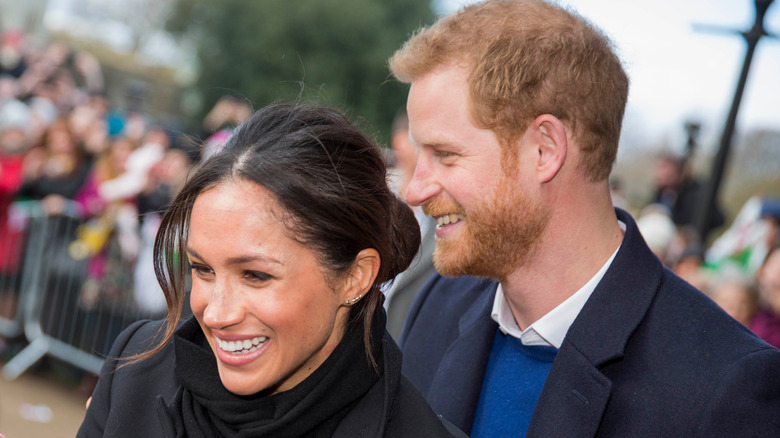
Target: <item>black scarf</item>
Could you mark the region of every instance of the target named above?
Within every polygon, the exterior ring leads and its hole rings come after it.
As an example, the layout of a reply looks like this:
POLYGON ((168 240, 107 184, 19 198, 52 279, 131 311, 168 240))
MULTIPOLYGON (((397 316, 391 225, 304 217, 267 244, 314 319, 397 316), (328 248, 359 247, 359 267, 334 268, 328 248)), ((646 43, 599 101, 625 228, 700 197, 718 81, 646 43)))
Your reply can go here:
MULTIPOLYGON (((195 438, 230 437, 330 437, 342 419, 379 379, 379 375, 368 363, 364 349, 362 325, 348 329, 343 339, 323 364, 302 382, 290 390, 269 396, 262 393, 249 396, 238 396, 228 391, 220 381, 215 357, 194 317, 189 319, 177 331, 174 338, 175 356, 175 373, 182 386, 167 408, 160 398, 159 406, 164 428, 170 436, 195 438)), ((384 329, 384 313, 378 308, 372 332, 372 351, 378 363, 380 375, 383 371, 381 339, 384 329)))

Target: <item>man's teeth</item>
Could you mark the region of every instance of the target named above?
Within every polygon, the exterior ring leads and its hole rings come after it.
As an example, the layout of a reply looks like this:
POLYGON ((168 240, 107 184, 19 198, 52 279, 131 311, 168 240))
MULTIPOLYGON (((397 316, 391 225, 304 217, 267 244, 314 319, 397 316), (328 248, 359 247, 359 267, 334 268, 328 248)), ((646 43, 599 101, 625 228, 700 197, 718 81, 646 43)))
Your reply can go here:
POLYGON ((219 348, 225 351, 233 353, 249 353, 254 351, 265 343, 269 339, 263 336, 261 337, 256 337, 250 340, 249 339, 233 341, 227 341, 217 338, 216 338, 219 348))
POLYGON ((462 214, 449 214, 436 218, 436 223, 438 227, 440 227, 455 223, 465 218, 462 214))

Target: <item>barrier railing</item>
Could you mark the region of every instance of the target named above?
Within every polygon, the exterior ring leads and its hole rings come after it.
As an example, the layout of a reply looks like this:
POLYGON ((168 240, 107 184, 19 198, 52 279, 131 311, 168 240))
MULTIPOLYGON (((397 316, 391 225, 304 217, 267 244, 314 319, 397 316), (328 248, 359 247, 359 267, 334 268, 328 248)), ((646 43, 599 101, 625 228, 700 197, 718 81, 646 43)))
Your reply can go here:
POLYGON ((38 203, 30 203, 23 208, 26 214, 25 241, 23 248, 23 258, 18 276, 18 299, 20 307, 14 317, 14 324, 18 327, 21 320, 24 334, 29 343, 3 367, 3 377, 9 380, 14 379, 47 354, 89 372, 99 373, 104 359, 117 335, 135 320, 146 318, 158 318, 163 315, 139 311, 133 296, 133 276, 137 263, 123 255, 118 240, 109 233, 96 254, 85 251, 85 242, 95 230, 95 223, 81 221, 70 203, 63 214, 53 216, 45 214, 38 203))
POLYGON ((0 335, 10 339, 22 333, 22 311, 23 307, 20 302, 22 286, 21 266, 24 255, 23 250, 26 239, 26 221, 28 217, 21 204, 13 204, 5 214, 0 214, 2 222, 0 232, 0 335))

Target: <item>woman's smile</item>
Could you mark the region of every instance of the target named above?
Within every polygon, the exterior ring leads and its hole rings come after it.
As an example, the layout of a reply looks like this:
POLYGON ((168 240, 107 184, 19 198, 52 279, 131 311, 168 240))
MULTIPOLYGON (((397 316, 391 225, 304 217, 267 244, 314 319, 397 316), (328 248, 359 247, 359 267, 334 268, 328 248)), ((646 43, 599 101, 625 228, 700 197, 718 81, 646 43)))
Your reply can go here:
POLYGON ((234 341, 227 341, 215 336, 216 341, 219 348, 230 353, 241 354, 251 353, 259 348, 266 343, 269 337, 255 337, 251 339, 247 339, 234 341))

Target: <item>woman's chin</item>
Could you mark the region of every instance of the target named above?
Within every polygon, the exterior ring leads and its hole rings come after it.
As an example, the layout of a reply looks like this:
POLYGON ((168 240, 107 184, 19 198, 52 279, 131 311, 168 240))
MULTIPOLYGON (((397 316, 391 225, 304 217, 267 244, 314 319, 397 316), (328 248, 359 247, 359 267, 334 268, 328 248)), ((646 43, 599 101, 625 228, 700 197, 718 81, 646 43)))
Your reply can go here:
POLYGON ((220 379, 224 387, 230 392, 235 395, 242 396, 248 396, 260 393, 265 391, 272 385, 269 382, 256 380, 256 376, 244 377, 234 372, 220 370, 220 379))

